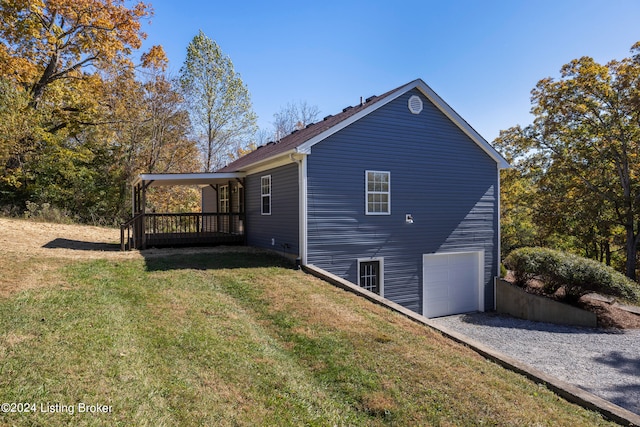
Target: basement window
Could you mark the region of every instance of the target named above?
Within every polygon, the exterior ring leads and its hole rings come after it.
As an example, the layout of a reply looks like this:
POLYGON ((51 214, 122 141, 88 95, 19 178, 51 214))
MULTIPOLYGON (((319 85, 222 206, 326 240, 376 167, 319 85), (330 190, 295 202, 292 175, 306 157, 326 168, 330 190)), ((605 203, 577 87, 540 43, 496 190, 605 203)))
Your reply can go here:
POLYGON ((368 258, 366 259, 358 259, 358 285, 367 290, 377 294, 383 296, 383 258, 368 258))

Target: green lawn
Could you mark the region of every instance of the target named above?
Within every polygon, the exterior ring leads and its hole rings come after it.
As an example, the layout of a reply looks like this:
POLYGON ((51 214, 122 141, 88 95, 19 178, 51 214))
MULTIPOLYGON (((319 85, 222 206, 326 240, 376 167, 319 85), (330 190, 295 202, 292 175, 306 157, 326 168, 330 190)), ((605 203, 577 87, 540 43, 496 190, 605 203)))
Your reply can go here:
MULTIPOLYGON (((463 425, 606 425, 600 416, 564 401, 543 387, 487 361, 471 351, 408 319, 290 268, 271 254, 183 254, 145 260, 66 261, 59 267, 56 259, 29 260, 33 265, 48 266, 35 272, 29 268, 30 281, 35 273, 45 284, 0 298, 0 394, 2 402, 36 404, 35 413, 0 413, 0 425, 102 425, 171 426, 176 425, 241 426, 426 425, 458 426, 463 425)), ((19 283, 22 268, 8 276, 19 283)))

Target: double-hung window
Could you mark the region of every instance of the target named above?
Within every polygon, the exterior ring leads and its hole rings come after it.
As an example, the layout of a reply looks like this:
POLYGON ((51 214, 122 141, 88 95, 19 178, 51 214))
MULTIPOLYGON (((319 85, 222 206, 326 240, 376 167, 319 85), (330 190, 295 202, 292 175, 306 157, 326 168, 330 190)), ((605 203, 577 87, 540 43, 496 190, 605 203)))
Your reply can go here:
POLYGON ((366 206, 366 215, 388 215, 391 213, 390 192, 390 172, 384 171, 366 171, 365 174, 366 206))
POLYGON ((271 215, 271 175, 261 176, 261 215, 271 215))

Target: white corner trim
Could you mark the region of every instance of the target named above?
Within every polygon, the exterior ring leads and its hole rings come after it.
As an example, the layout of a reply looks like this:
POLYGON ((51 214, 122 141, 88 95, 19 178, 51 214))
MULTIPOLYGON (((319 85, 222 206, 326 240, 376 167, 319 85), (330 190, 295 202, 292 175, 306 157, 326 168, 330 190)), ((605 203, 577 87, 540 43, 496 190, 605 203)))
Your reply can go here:
POLYGON ((300 262, 303 266, 307 264, 308 242, 308 225, 307 217, 308 213, 307 196, 307 155, 303 155, 298 159, 293 156, 291 158, 296 160, 298 164, 299 199, 299 250, 300 262))
MULTIPOLYGON (((501 267, 502 263, 501 256, 501 215, 501 177, 500 170, 498 167, 497 176, 497 198, 496 196, 497 204, 497 247, 496 251, 497 267, 496 277, 501 278, 501 267)), ((496 294, 495 287, 495 277, 494 279, 494 294, 493 292, 494 299, 493 304, 494 310, 497 306, 496 294)))

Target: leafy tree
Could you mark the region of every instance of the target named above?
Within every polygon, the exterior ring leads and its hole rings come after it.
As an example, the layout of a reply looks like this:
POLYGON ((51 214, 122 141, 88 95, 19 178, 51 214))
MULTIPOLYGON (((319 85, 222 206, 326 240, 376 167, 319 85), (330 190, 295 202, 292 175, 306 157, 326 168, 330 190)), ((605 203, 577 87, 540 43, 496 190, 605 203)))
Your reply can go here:
POLYGON ((202 153, 204 170, 208 172, 221 167, 241 149, 245 147, 256 130, 256 116, 253 111, 249 92, 234 68, 230 58, 223 53, 217 43, 200 31, 188 45, 186 61, 180 71, 180 81, 183 93, 189 105, 192 123, 196 131, 202 153))
POLYGON ((190 124, 188 113, 185 108, 182 96, 164 74, 153 74, 142 85, 143 92, 144 110, 146 115, 145 126, 145 145, 142 151, 142 161, 139 167, 150 173, 191 172, 199 168, 199 159, 195 142, 189 138, 190 124))
POLYGON ((4 184, 15 188, 20 187, 21 183, 17 181, 17 174, 6 174, 7 168, 20 170, 23 166, 16 154, 24 148, 24 141, 35 141, 38 128, 37 114, 29 108, 29 98, 27 93, 6 79, 0 77, 0 171, 1 175, 0 180, 4 184), (9 161, 13 158, 13 164, 9 161))
POLYGON ((560 79, 547 78, 540 81, 532 92, 533 113, 535 117, 533 124, 524 129, 512 129, 510 133, 519 135, 504 142, 503 147, 528 164, 535 165, 540 174, 537 184, 542 216, 573 233, 584 232, 578 238, 596 245, 603 245, 605 253, 617 230, 624 230, 625 275, 636 280, 637 247, 640 239, 640 84, 640 43, 631 48, 635 56, 603 65, 586 56, 562 66, 560 79))
MULTIPOLYGON (((117 74, 134 82, 135 77, 131 51, 140 47, 144 35, 140 30, 140 20, 151 15, 150 6, 138 1, 129 9, 125 0, 0 0, 0 15, 4 24, 0 27, 0 73, 3 77, 0 99, 0 118, 6 127, 0 124, 0 186, 3 202, 24 204, 28 201, 55 205, 73 213, 78 219, 86 220, 113 215, 123 198, 113 195, 119 179, 111 128, 114 124, 107 97, 110 78, 117 74), (116 70, 111 75, 103 72, 107 70, 116 70)), ((155 46, 141 57, 144 66, 157 66, 166 60, 162 47, 155 46)))
POLYGON ((118 177, 114 185, 119 189, 119 217, 126 216, 129 206, 129 186, 139 173, 162 173, 191 172, 200 168, 198 148, 195 141, 190 138, 190 125, 189 116, 177 84, 163 71, 163 66, 156 66, 144 69, 137 80, 113 70, 113 74, 104 79, 108 82, 106 99, 109 115, 105 118, 109 125, 104 127, 110 131, 110 150, 114 159, 109 173, 118 177))
POLYGON ((527 141, 520 141, 523 137, 521 128, 518 126, 505 131, 501 131, 500 135, 494 142, 495 146, 501 151, 513 168, 502 171, 500 175, 501 183, 501 249, 503 258, 513 250, 521 247, 532 246, 544 246, 546 243, 543 232, 535 222, 534 214, 539 207, 536 197, 538 192, 533 191, 537 186, 540 173, 535 161, 524 158, 520 149, 527 141))
POLYGON ((534 213, 534 221, 543 232, 549 245, 567 251, 580 252, 586 256, 611 265, 613 256, 612 247, 614 233, 619 233, 620 229, 616 225, 616 219, 613 211, 607 203, 597 203, 592 194, 575 176, 554 169, 559 165, 557 163, 551 165, 538 184, 537 206, 540 207, 534 213))
POLYGON ((41 100, 45 90, 52 83, 63 79, 68 80, 80 77, 84 69, 94 66, 99 68, 109 63, 129 63, 131 50, 141 47, 141 39, 146 37, 140 30, 140 19, 150 16, 151 10, 149 5, 140 2, 128 9, 123 0, 0 0, 0 12, 4 25, 0 27, 0 37, 3 41, 1 50, 6 60, 3 71, 16 73, 18 81, 29 88, 32 106, 37 106, 41 100))

